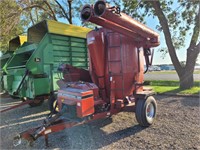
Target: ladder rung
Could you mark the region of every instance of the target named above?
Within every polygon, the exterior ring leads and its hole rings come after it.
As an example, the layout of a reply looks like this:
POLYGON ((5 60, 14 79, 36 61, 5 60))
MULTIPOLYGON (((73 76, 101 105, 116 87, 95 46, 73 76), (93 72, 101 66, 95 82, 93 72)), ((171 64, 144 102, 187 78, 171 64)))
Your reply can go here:
POLYGON ((107 61, 110 62, 121 62, 121 60, 110 60, 112 61, 107 61))
POLYGON ((114 88, 110 90, 118 90, 123 91, 125 89, 119 88, 114 88))
POLYGON ((119 46, 108 46, 108 48, 120 48, 120 44, 119 46))
POLYGON ((112 73, 109 75, 114 76, 122 76, 122 73, 112 73))

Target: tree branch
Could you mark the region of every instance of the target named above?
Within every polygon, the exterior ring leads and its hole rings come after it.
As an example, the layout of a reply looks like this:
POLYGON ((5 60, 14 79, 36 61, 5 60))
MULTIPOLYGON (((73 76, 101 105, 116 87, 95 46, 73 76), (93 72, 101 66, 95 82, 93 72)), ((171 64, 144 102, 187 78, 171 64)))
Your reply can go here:
POLYGON ((200 33, 199 34, 200 30, 200 3, 199 1, 199 6, 198 13, 195 18, 195 27, 193 28, 193 32, 189 47, 188 46, 187 53, 186 67, 187 71, 188 69, 193 67, 195 64, 197 58, 200 52, 200 41, 197 45, 198 38, 200 33))
POLYGON ((50 10, 53 16, 54 20, 58 21, 57 20, 56 16, 53 10, 49 4, 46 0, 43 0, 43 1, 47 6, 50 10))
POLYGON ((36 21, 38 22, 39 21, 38 12, 38 8, 35 8, 36 21))
POLYGON ((21 12, 24 11, 28 10, 26 9, 39 8, 43 10, 49 14, 47 15, 49 15, 53 18, 54 18, 51 13, 49 13, 47 9, 44 8, 40 5, 35 4, 28 6, 22 9, 21 12))
POLYGON ((175 48, 172 41, 172 37, 170 32, 168 22, 166 17, 163 12, 161 8, 161 5, 159 1, 149 1, 149 2, 152 6, 153 7, 161 25, 164 33, 165 38, 169 53, 171 59, 178 74, 181 75, 181 74, 183 70, 183 69, 178 59, 175 48))
POLYGON ((67 14, 64 9, 61 5, 57 0, 56 0, 55 1, 58 5, 62 11, 68 21, 69 23, 70 21, 70 20, 67 14))
POLYGON ((71 7, 72 0, 71 1, 69 0, 68 0, 69 10, 69 23, 72 24, 72 8, 71 7))
POLYGON ((188 50, 188 51, 192 50, 194 46, 196 46, 197 41, 200 33, 200 3, 199 1, 199 6, 198 13, 195 18, 195 27, 193 28, 193 32, 190 44, 188 50))
POLYGON ((30 11, 30 19, 32 23, 33 26, 35 24, 32 16, 32 13, 30 11))

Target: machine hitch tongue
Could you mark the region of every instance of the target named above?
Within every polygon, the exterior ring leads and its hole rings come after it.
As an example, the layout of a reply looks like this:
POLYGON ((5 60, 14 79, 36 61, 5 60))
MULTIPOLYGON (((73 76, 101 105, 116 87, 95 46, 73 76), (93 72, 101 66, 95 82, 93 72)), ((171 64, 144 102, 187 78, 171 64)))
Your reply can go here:
POLYGON ((43 124, 43 126, 38 129, 39 130, 36 130, 34 134, 31 134, 32 138, 35 140, 39 137, 42 132, 45 131, 46 128, 44 126, 43 124))
POLYGON ((35 131, 30 132, 30 130, 23 132, 13 138, 13 144, 15 147, 21 144, 22 142, 22 138, 28 141, 31 146, 33 144, 31 143, 37 139, 37 138, 41 136, 42 132, 45 131, 46 127, 45 129, 44 125, 43 125, 37 129, 35 129, 35 131))
POLYGON ((41 136, 43 136, 43 132, 62 115, 62 111, 61 113, 58 113, 54 116, 50 118, 45 119, 43 125, 37 128, 31 129, 28 130, 21 133, 15 137, 14 138, 13 140, 13 144, 15 147, 21 144, 22 142, 22 138, 26 140, 31 144, 34 141, 41 136))
POLYGON ((32 133, 29 132, 29 130, 21 133, 13 138, 13 144, 15 147, 21 144, 22 142, 22 138, 28 141, 30 145, 31 145, 33 141, 34 141, 39 137, 40 137, 43 131, 45 131, 46 127, 45 129, 44 125, 42 126, 37 129, 32 133))

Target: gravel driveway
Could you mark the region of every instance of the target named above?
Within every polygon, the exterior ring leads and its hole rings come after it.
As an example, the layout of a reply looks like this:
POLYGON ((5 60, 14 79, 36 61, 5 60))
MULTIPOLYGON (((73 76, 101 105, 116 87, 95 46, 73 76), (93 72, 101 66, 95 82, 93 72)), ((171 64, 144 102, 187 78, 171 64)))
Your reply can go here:
MULTIPOLYGON (((12 142, 12 138, 18 133, 29 128, 40 125, 48 112, 46 101, 42 106, 31 108, 27 106, 1 114, 1 119, 0 128, 1 138, 0 149, 57 149, 55 150, 64 149, 106 149, 104 150, 111 149, 155 149, 200 149, 200 103, 198 98, 162 96, 156 96, 158 104, 158 109, 157 118, 155 124, 148 128, 141 128, 138 124, 133 113, 127 112, 122 112, 109 119, 96 121, 92 123, 69 129, 56 133, 50 135, 49 138, 50 147, 46 148, 45 146, 43 137, 39 138, 31 148, 24 140, 22 145, 13 148, 12 142)), ((12 104, 12 102, 17 102, 9 98, 1 98, 1 107, 12 104)))

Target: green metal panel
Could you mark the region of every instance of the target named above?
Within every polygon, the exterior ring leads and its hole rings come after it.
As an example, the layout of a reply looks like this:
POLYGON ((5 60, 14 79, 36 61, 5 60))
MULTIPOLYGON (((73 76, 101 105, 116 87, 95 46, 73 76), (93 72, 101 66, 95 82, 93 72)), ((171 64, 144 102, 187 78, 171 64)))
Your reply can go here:
POLYGON ((36 49, 37 45, 38 44, 33 44, 27 43, 25 44, 21 47, 20 47, 9 61, 7 64, 6 71, 10 69, 15 69, 23 67, 25 67, 26 64, 28 60, 31 56, 34 50, 36 49))
MULTIPOLYGON (((6 78, 4 83, 9 86, 5 87, 9 94, 12 95, 13 95, 13 91, 14 93, 17 89, 19 85, 21 80, 24 75, 26 69, 24 68, 20 68, 16 69, 12 69, 8 70, 7 80, 6 78)), ((21 91, 23 88, 22 86, 21 91)))
POLYGON ((19 85, 21 80, 22 80, 22 76, 16 76, 15 74, 12 84, 12 90, 10 94, 14 93, 17 89, 19 85))
MULTIPOLYGON (((48 34, 46 34, 43 38, 38 45, 37 49, 35 50, 28 61, 27 60, 26 68, 32 72, 34 74, 43 74, 44 70, 44 54, 43 56, 44 51, 48 51, 53 48, 48 49, 48 44, 50 43, 48 34)), ((48 56, 47 54, 46 58, 48 56)))
POLYGON ((20 87, 19 97, 27 97, 33 100, 37 96, 49 94, 51 91, 58 90, 58 87, 56 83, 59 78, 58 74, 57 69, 60 64, 65 63, 78 67, 83 68, 88 68, 87 50, 86 43, 86 39, 80 38, 54 34, 46 33, 42 39, 38 44, 29 44, 22 47, 20 49, 15 55, 15 56, 8 66, 8 70, 9 74, 14 75, 12 82, 11 88, 8 92, 11 94, 16 91, 21 81, 26 70, 27 69, 32 73, 27 76, 21 88, 20 87), (40 77, 41 75, 47 77, 40 77), (40 76, 36 78, 34 76, 40 76))
POLYGON ((33 89, 35 97, 37 95, 49 94, 50 93, 50 89, 49 82, 50 82, 49 78, 35 78, 37 79, 33 79, 33 87, 35 89, 33 89))
POLYGON ((14 75, 5 75, 3 79, 4 83, 4 89, 7 91, 11 91, 12 89, 12 84, 14 77, 14 75))
POLYGON ((12 57, 13 53, 12 52, 8 52, 4 54, 0 57, 0 68, 3 69, 3 68, 6 64, 8 60, 12 57))
POLYGON ((53 49, 54 64, 57 66, 62 63, 67 63, 71 65, 73 65, 77 67, 86 68, 84 69, 88 68, 87 54, 86 39, 78 38, 74 37, 70 37, 66 38, 65 36, 51 34, 50 36, 52 41, 53 49), (57 41, 59 38, 59 42, 57 41), (77 59, 72 59, 75 58, 77 59))

